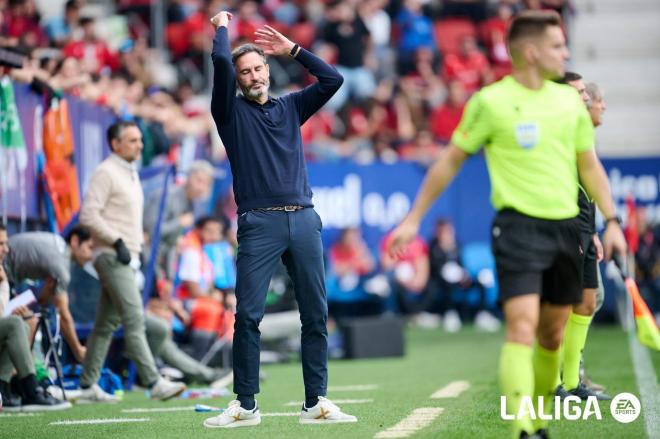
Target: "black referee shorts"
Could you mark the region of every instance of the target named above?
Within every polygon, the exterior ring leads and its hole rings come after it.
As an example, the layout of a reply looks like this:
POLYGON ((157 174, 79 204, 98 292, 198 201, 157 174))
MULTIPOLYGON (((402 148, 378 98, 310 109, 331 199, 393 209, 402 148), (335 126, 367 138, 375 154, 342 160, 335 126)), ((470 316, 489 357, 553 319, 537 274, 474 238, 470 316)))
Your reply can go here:
POLYGON ((495 258, 499 285, 499 302, 503 303, 513 297, 535 293, 541 295, 541 301, 559 305, 576 304, 582 302, 582 290, 583 255, 578 218, 563 220, 548 220, 530 217, 513 210, 506 209, 498 212, 492 227, 492 245, 495 258))
POLYGON ((584 252, 583 273, 582 288, 597 289, 599 285, 598 278, 598 263, 595 245, 593 241, 593 234, 581 232, 581 245, 584 252))

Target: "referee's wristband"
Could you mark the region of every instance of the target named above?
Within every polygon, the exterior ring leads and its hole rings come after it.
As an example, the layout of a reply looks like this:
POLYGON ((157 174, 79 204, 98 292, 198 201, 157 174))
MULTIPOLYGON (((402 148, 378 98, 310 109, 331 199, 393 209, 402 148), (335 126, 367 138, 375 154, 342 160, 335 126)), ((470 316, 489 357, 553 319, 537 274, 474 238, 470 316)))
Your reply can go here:
POLYGON ((620 225, 622 224, 622 221, 620 217, 618 216, 612 216, 614 217, 607 218, 605 221, 605 223, 606 227, 609 223, 614 222, 615 222, 620 225))

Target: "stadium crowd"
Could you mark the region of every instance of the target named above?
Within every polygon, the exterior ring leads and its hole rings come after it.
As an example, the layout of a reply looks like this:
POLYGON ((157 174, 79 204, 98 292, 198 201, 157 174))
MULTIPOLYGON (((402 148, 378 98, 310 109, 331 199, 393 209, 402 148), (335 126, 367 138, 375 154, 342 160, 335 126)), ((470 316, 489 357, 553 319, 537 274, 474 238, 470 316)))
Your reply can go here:
MULTIPOLYGON (((510 64, 504 42, 508 23, 515 12, 527 8, 553 8, 568 16, 571 4, 563 0, 435 1, 403 0, 263 1, 180 0, 167 2, 165 37, 167 53, 154 50, 150 34, 149 2, 138 0, 118 0, 111 16, 94 16, 94 1, 70 0, 63 4, 61 14, 42 18, 37 0, 2 0, 0 19, 0 46, 11 47, 29 56, 24 68, 12 72, 14 79, 44 87, 51 93, 67 93, 112 109, 122 119, 139 119, 148 140, 142 163, 148 166, 155 157, 175 157, 177 146, 190 137, 209 146, 209 159, 220 160, 225 157, 209 113, 208 59, 213 30, 207 19, 220 9, 235 10, 238 19, 231 22, 232 45, 254 39, 253 32, 266 22, 336 66, 347 80, 335 97, 302 128, 308 160, 334 160, 352 158, 360 162, 410 160, 428 164, 448 140, 462 113, 463 107, 472 92, 509 72, 510 64)), ((271 91, 276 95, 307 84, 311 78, 292 60, 271 58, 271 91)))

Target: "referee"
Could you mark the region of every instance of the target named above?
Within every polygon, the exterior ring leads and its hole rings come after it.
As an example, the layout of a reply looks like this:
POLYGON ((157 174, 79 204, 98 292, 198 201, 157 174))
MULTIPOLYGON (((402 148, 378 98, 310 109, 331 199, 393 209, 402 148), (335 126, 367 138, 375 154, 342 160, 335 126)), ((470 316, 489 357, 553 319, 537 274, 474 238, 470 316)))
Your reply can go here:
MULTIPOLYGON (((571 87, 549 81, 563 75, 568 53, 559 15, 549 11, 527 11, 516 16, 510 27, 507 42, 513 65, 512 74, 476 93, 470 100, 450 144, 429 171, 410 213, 394 231, 391 252, 398 255, 417 233, 422 218, 433 202, 449 184, 467 158, 484 147, 492 188, 491 201, 498 212, 492 227, 492 244, 495 257, 502 305, 506 322, 506 341, 501 351, 499 371, 502 394, 507 398, 507 413, 518 413, 523 397, 544 396, 546 414, 551 407, 560 363, 559 349, 564 328, 572 306, 582 300, 582 259, 578 221, 578 178, 608 220, 603 239, 606 259, 614 252, 625 253, 626 243, 618 222, 609 220, 616 217, 606 175, 595 154, 593 128, 589 115, 577 92, 571 87)), ((513 420, 513 437, 547 437, 547 420, 525 418, 513 420)))
MULTIPOLYGON (((581 377, 581 367, 582 353, 584 349, 589 328, 595 313, 600 307, 604 299, 604 291, 598 263, 602 258, 602 246, 596 232, 595 217, 595 207, 583 188, 579 187, 578 205, 580 209, 579 219, 581 235, 581 244, 584 254, 583 277, 583 299, 581 303, 574 306, 569 318, 565 329, 562 350, 562 379, 556 393, 563 398, 572 395, 584 400, 593 395, 602 400, 608 400, 613 399, 605 393, 601 385, 592 383, 586 376, 581 377)), ((590 84, 588 91, 581 75, 574 72, 566 72, 563 78, 557 81, 572 86, 577 90, 589 111, 593 126, 598 127, 602 122, 602 116, 605 106, 602 95, 595 84, 590 84), (589 91, 597 93, 593 96, 589 95, 589 91)), ((618 221, 616 217, 610 220, 618 221)))

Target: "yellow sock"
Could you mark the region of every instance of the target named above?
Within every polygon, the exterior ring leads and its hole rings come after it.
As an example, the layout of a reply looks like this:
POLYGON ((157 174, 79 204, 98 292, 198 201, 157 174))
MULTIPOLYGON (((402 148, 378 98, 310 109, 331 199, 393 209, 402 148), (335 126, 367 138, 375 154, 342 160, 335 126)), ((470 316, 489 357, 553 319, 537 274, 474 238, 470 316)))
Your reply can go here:
MULTIPOLYGON (((534 386, 534 375, 532 359, 532 348, 526 345, 510 342, 506 342, 502 348, 500 357, 499 372, 500 383, 502 394, 507 398, 507 413, 514 414, 518 413, 523 395, 531 397, 534 386)), ((513 421, 513 437, 518 438, 521 431, 525 431, 530 434, 534 432, 532 420, 528 417, 523 419, 517 419, 513 421)))
MULTIPOLYGON (((556 381, 560 365, 560 350, 550 351, 536 344, 532 357, 534 373, 534 404, 536 404, 539 396, 543 396, 544 400, 544 413, 547 414, 552 410, 556 386, 556 381)), ((533 421, 534 431, 547 427, 548 421, 539 419, 537 414, 537 419, 533 421)))
POLYGON ((563 361, 563 378, 564 388, 567 390, 575 389, 579 383, 579 367, 582 354, 586 341, 588 331, 592 318, 591 316, 583 316, 571 312, 565 330, 563 346, 564 346, 563 361))

